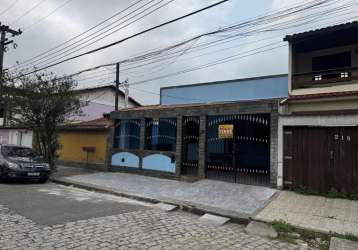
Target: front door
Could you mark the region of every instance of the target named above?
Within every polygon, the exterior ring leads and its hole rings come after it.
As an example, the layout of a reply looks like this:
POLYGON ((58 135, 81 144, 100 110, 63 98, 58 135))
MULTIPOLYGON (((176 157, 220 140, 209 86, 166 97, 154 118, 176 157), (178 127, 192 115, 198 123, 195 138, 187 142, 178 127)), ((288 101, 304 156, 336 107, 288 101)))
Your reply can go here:
POLYGON ((332 128, 330 134, 331 138, 330 143, 330 156, 329 177, 330 175, 329 184, 329 188, 332 189, 343 192, 355 192, 358 190, 357 183, 357 154, 357 128, 332 128))
POLYGON ((292 189, 306 189, 306 191, 323 192, 327 192, 335 190, 341 192, 358 192, 358 128, 354 127, 339 127, 335 128, 313 127, 286 127, 284 131, 284 187, 292 189))

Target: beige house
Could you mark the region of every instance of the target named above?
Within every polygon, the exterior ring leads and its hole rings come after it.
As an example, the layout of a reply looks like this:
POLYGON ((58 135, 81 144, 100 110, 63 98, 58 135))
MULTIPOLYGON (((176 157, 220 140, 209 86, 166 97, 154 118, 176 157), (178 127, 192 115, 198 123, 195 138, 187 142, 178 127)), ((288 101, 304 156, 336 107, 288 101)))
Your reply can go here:
POLYGON ((344 24, 287 36, 284 40, 289 43, 289 97, 281 102, 280 109, 278 148, 278 186, 293 189, 302 188, 314 191, 325 192, 331 191, 358 192, 358 55, 358 22, 344 24))

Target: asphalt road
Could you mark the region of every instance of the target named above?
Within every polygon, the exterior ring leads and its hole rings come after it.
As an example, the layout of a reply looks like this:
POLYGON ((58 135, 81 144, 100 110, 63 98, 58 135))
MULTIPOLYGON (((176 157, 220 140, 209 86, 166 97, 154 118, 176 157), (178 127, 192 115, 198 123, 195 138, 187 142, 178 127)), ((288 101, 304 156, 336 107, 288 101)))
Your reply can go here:
POLYGON ((68 222, 112 215, 150 209, 149 204, 135 201, 110 195, 98 193, 76 188, 59 185, 52 183, 39 184, 27 182, 21 183, 0 183, 0 204, 29 219, 39 224, 48 225, 62 224, 68 222))

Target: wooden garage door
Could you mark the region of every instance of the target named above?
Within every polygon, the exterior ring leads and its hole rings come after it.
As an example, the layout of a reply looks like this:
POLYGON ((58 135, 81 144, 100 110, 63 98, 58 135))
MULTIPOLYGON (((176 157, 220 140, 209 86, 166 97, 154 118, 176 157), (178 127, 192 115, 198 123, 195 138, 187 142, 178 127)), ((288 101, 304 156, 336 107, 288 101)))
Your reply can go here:
POLYGON ((346 192, 358 192, 358 168, 357 164, 358 150, 358 128, 354 127, 341 128, 303 127, 288 127, 284 129, 284 186, 291 189, 303 187, 320 192, 328 192, 333 188, 339 191, 346 192))

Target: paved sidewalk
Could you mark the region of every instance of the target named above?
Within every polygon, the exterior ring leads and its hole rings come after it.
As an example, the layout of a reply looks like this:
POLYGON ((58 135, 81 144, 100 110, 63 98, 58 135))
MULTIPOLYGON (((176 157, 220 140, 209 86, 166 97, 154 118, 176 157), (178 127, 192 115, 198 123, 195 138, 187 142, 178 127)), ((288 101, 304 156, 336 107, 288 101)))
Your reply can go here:
POLYGON ((275 199, 255 217, 255 219, 267 222, 271 222, 274 220, 283 220, 295 226, 316 231, 325 233, 334 232, 342 234, 350 233, 358 236, 358 201, 354 201, 342 199, 333 199, 317 196, 308 196, 286 191, 282 191, 276 199, 275 199))
POLYGON ((208 180, 203 180, 193 183, 150 177, 138 175, 122 173, 115 173, 99 172, 97 173, 82 175, 75 175, 67 177, 57 177, 56 179, 69 184, 71 183, 78 186, 86 186, 90 188, 102 189, 133 197, 149 199, 156 201, 162 201, 190 207, 208 212, 215 213, 234 218, 246 220, 254 216, 267 204, 277 191, 271 188, 245 185, 208 180))

